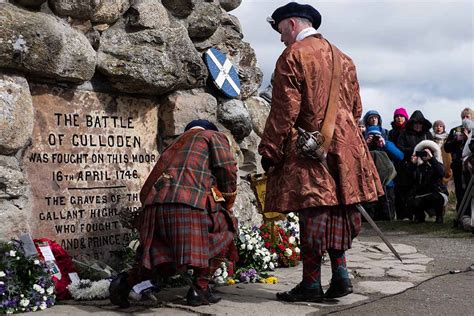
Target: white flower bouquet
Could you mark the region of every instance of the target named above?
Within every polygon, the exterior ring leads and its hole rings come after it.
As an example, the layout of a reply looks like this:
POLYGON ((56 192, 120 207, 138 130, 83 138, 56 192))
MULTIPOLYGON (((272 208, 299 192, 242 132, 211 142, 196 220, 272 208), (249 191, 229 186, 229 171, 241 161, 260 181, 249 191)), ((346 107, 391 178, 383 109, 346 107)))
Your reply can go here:
POLYGON ((217 269, 213 275, 212 279, 215 284, 222 285, 227 283, 229 276, 226 262, 221 262, 220 268, 217 269))
POLYGON ((260 234, 260 230, 256 227, 240 226, 239 231, 239 235, 236 239, 236 244, 239 254, 239 268, 248 270, 252 268, 256 270, 257 273, 272 270, 277 266, 277 254, 271 254, 269 250, 265 247, 264 242, 260 234))

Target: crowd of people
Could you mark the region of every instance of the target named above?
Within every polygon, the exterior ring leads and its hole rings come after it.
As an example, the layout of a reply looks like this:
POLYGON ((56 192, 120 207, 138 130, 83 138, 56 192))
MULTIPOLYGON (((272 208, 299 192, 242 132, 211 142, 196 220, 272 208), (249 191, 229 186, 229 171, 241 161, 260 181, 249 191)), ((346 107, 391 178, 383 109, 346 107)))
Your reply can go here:
MULTIPOLYGON (((426 216, 435 216, 436 223, 442 223, 448 199, 448 189, 450 181, 454 181, 454 190, 456 197, 456 209, 458 210, 473 172, 472 164, 474 144, 472 131, 474 126, 474 111, 468 107, 462 110, 460 117, 462 123, 447 132, 445 123, 441 120, 437 120, 432 123, 418 110, 414 111, 410 117, 403 107, 395 109, 391 125, 392 129, 388 130, 382 127, 382 119, 378 111, 368 111, 359 123, 361 135, 365 140, 375 163, 385 191, 385 196, 374 202, 365 205, 374 219, 381 220, 406 219, 424 223, 426 216)), ((463 215, 470 216, 470 207, 463 215)))

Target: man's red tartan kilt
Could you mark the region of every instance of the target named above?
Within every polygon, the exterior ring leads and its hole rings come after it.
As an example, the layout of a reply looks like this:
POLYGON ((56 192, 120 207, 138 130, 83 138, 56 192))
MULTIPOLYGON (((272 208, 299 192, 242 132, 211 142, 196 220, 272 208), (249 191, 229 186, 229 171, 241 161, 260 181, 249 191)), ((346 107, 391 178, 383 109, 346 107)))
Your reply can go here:
POLYGON ((351 249, 352 240, 359 234, 361 226, 361 216, 354 205, 346 206, 337 205, 339 206, 325 206, 309 208, 299 211, 300 235, 302 256, 306 253, 311 252, 316 255, 323 255, 328 249, 343 250, 351 249))
MULTIPOLYGON (((172 263, 179 267, 188 266, 200 268, 206 268, 210 266, 210 260, 217 256, 230 256, 230 260, 234 260, 237 253, 233 240, 235 229, 229 214, 225 214, 225 210, 210 213, 182 204, 159 204, 146 207, 140 229, 140 242, 143 248, 142 265, 146 268, 150 269, 164 263, 172 263)), ((215 260, 211 260, 212 266, 220 264, 215 260)))

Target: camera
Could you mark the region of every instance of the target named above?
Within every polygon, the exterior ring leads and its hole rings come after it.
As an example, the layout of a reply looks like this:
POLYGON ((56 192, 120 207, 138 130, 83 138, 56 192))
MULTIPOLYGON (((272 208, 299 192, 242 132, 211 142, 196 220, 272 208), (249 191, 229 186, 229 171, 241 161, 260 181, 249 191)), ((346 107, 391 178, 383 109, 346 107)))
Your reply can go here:
POLYGON ((372 142, 378 142, 380 140, 381 136, 377 134, 370 134, 371 137, 372 135, 372 142))
POLYGON ((415 153, 416 157, 418 157, 423 158, 428 156, 428 153, 426 151, 422 150, 420 151, 416 151, 415 153))

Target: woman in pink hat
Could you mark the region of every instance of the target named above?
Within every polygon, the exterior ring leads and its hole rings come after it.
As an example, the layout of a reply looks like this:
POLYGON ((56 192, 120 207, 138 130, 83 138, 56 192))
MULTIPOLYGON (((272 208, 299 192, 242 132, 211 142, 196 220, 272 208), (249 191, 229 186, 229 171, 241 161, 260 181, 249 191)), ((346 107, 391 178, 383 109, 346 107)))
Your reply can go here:
POLYGON ((392 123, 391 122, 392 128, 392 130, 390 130, 388 136, 389 140, 396 144, 398 143, 398 139, 400 134, 405 128, 405 126, 409 118, 409 117, 405 108, 401 107, 397 108, 394 112, 394 119, 392 123))

